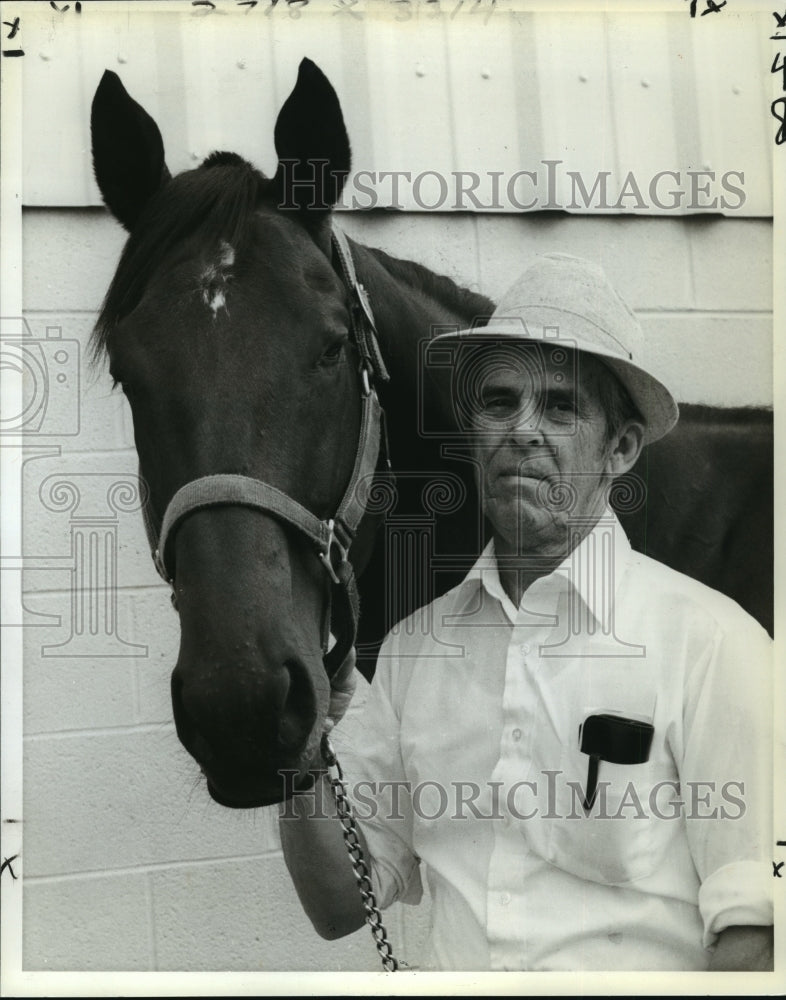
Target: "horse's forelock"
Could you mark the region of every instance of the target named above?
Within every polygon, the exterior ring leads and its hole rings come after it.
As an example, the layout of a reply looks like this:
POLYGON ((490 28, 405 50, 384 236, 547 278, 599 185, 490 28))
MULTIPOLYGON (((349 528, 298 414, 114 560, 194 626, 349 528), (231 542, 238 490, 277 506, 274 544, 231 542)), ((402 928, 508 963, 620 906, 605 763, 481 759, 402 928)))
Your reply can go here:
MULTIPOLYGON (((211 168, 218 166, 244 166, 253 170, 255 169, 242 157, 237 153, 229 151, 212 151, 205 159, 202 163, 200 169, 211 168)), ((265 177, 261 173, 257 171, 260 177, 265 177)))
POLYGON ((151 199, 127 241, 103 303, 91 339, 91 349, 95 360, 104 353, 111 329, 138 304, 150 280, 171 250, 185 239, 193 239, 209 250, 226 243, 238 251, 244 246, 253 222, 255 209, 261 200, 270 193, 271 181, 238 154, 227 152, 213 152, 199 168, 182 173, 169 182, 151 199))

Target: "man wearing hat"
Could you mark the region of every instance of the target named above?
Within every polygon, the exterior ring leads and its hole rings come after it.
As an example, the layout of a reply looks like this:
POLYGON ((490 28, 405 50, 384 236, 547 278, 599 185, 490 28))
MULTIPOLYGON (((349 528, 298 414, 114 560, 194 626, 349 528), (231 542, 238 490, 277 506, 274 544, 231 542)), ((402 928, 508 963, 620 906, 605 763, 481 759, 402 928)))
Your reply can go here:
MULTIPOLYGON (((466 425, 491 540, 464 582, 394 628, 383 644, 367 704, 333 733, 355 804, 379 905, 420 901, 425 875, 433 902, 429 965, 444 970, 679 970, 772 968, 770 637, 731 599, 633 550, 607 500, 648 443, 668 433, 679 417, 672 395, 643 360, 640 326, 598 267, 576 258, 555 254, 534 258, 485 326, 436 338, 433 344, 457 352, 458 422, 466 425)), ((361 926, 365 916, 324 775, 312 795, 297 796, 283 811, 280 826, 285 856, 302 902, 321 935, 336 938, 361 926)), ((333 719, 341 718, 354 688, 350 662, 334 682, 333 719)))

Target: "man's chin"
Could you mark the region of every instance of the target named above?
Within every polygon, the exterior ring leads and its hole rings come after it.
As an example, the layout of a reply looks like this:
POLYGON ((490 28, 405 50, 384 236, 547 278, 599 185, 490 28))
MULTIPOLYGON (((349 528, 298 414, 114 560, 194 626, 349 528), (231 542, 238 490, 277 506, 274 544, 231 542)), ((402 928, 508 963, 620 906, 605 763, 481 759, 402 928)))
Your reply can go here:
POLYGON ((565 536, 561 517, 543 509, 543 507, 521 496, 506 500, 496 498, 486 505, 485 514, 494 529, 495 536, 502 541, 501 550, 523 554, 538 549, 550 540, 557 540, 557 536, 565 536), (510 530, 510 526, 515 526, 514 531, 510 530))

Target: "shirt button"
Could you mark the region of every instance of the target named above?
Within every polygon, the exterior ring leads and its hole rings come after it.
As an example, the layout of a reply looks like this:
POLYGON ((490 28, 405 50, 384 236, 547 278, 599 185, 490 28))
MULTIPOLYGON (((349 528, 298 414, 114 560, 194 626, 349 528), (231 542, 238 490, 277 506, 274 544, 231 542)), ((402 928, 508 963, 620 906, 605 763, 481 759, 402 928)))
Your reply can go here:
POLYGON ((519 728, 514 728, 511 735, 514 741, 519 741, 522 736, 522 730, 519 728))
POLYGON ((529 654, 531 650, 530 644, 525 643, 520 646, 521 653, 525 656, 529 654))
POLYGON ((511 895, 507 892, 503 892, 500 897, 500 901, 503 906, 509 905, 511 901, 511 895))

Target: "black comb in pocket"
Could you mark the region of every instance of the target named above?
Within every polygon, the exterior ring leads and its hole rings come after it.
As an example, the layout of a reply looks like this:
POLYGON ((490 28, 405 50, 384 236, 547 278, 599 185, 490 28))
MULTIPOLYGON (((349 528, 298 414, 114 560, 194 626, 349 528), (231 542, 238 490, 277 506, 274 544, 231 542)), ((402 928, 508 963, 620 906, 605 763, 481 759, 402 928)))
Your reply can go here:
POLYGON ((643 763, 648 760, 655 727, 650 723, 611 714, 595 714, 587 717, 579 728, 580 751, 589 756, 587 782, 583 805, 586 814, 590 812, 596 796, 600 760, 610 763, 626 765, 643 763))

